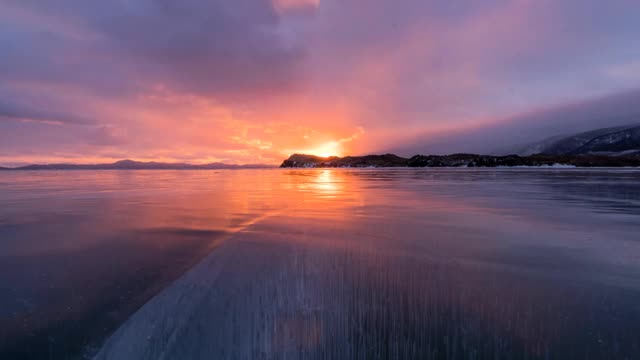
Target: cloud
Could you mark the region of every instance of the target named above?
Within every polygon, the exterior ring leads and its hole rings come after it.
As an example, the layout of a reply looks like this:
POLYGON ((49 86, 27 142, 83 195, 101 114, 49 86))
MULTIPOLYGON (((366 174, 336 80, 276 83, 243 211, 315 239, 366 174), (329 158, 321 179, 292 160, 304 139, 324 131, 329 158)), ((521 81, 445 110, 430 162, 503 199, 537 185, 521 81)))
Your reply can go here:
POLYGON ((70 79, 85 86, 103 87, 105 83, 120 82, 122 89, 132 88, 142 93, 155 86, 167 87, 175 91, 231 98, 278 93, 296 85, 296 66, 304 54, 302 45, 283 41, 278 31, 280 18, 270 2, 259 0, 213 1, 195 0, 176 1, 162 0, 84 2, 65 0, 53 3, 46 1, 8 1, 8 5, 21 11, 24 31, 13 35, 9 56, 3 61, 18 75, 30 80, 45 79, 60 81, 70 79), (38 31, 44 26, 49 32, 38 31), (38 23, 45 18, 47 25, 38 23), (53 61, 42 62, 43 57, 53 61), (77 35, 84 32, 88 35, 77 35))
POLYGON ((77 159, 89 153, 94 160, 118 155, 140 159, 192 157, 193 162, 215 159, 233 162, 278 162, 292 149, 315 149, 335 142, 343 153, 360 154, 398 149, 444 151, 486 148, 496 142, 519 141, 529 135, 542 136, 603 123, 614 114, 635 109, 632 102, 619 101, 617 107, 598 105, 585 115, 554 114, 554 104, 581 104, 603 96, 624 97, 621 92, 637 87, 635 64, 640 55, 637 14, 640 4, 627 0, 486 0, 439 1, 435 0, 140 0, 88 1, 4 0, 0 17, 0 128, 0 154, 6 156, 56 156, 77 159), (490 137, 504 127, 503 137, 490 137))
POLYGON ((545 107, 499 119, 473 124, 469 126, 419 134, 407 140, 405 144, 395 146, 390 150, 402 153, 407 155, 420 153, 425 154, 434 153, 439 154, 457 152, 486 153, 507 153, 517 146, 534 142, 558 135, 569 135, 594 129, 632 124, 640 124, 640 88, 610 95, 574 102, 545 107))
POLYGON ((320 5, 320 0, 271 0, 275 8, 279 13, 300 12, 304 12, 315 11, 320 5))
POLYGON ((606 75, 611 77, 617 80, 623 81, 633 85, 637 85, 640 81, 640 62, 630 62, 622 64, 616 64, 606 67, 604 71, 606 75))

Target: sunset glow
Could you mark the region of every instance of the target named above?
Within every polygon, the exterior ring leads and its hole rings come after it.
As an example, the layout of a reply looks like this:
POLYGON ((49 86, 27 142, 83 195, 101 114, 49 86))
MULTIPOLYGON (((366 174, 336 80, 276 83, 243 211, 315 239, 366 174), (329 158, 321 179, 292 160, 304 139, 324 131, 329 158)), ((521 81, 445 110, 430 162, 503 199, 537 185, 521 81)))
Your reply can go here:
POLYGON ((640 41, 640 0, 0 0, 0 299, 0 360, 77 359, 113 360, 306 359, 568 359, 640 359, 640 41))
POLYGON ((286 11, 304 8, 309 8, 313 9, 317 8, 320 4, 320 0, 273 0, 273 3, 276 9, 281 12, 286 11))
POLYGON ((491 0, 487 2, 463 1, 454 8, 446 2, 423 1, 406 4, 377 0, 367 2, 303 0, 250 0, 242 7, 231 1, 195 1, 161 4, 154 1, 89 3, 32 1, 7 0, 2 3, 0 39, 3 45, 0 80, 0 165, 40 162, 105 162, 127 158, 150 161, 253 163, 278 164, 289 154, 302 151, 325 156, 395 152, 406 157, 416 153, 493 152, 496 147, 527 142, 533 138, 614 125, 638 111, 638 27, 636 2, 491 0), (591 14, 600 14, 595 24, 591 14))
POLYGON ((323 157, 338 156, 342 156, 342 152, 340 148, 340 144, 338 142, 332 141, 321 146, 317 148, 309 150, 308 152, 304 151, 306 153, 323 157))

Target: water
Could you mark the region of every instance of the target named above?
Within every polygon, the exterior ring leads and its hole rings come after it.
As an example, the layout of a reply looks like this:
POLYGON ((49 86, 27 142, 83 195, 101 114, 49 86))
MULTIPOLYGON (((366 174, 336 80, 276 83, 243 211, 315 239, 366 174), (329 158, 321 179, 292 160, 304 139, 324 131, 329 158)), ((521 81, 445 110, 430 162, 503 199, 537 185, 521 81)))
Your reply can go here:
POLYGON ((70 359, 95 357, 99 359, 538 359, 640 359, 640 170, 417 169, 305 170, 270 169, 218 171, 57 171, 0 173, 0 359, 70 359))

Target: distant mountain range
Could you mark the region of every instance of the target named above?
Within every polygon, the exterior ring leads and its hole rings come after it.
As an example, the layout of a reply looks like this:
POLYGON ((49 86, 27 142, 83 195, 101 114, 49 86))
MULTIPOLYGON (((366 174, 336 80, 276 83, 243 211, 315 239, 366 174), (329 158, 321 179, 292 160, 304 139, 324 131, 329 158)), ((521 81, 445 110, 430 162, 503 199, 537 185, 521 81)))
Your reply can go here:
POLYGON ((197 164, 199 165, 184 163, 143 162, 129 160, 123 160, 112 163, 102 164, 35 164, 13 168, 4 168, 0 167, 0 170, 199 170, 222 169, 246 169, 269 168, 274 166, 259 164, 248 164, 240 165, 220 163, 197 164))
POLYGON ((640 124, 599 129, 567 136, 556 136, 537 142, 518 147, 509 152, 524 156, 534 154, 567 155, 577 155, 586 154, 615 156, 635 154, 640 154, 640 124))
POLYGON ((294 154, 281 164, 281 168, 323 168, 346 167, 484 167, 515 167, 520 166, 545 167, 640 167, 640 155, 613 156, 595 155, 551 155, 539 154, 527 156, 510 155, 506 156, 500 156, 469 154, 435 155, 416 155, 410 158, 404 158, 393 154, 337 157, 320 157, 312 155, 294 154))

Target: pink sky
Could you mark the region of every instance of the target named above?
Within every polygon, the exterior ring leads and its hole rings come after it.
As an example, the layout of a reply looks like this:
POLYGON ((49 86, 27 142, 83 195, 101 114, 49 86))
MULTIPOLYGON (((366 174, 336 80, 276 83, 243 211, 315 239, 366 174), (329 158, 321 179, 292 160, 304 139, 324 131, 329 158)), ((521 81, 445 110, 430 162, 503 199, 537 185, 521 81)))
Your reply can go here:
POLYGON ((639 2, 627 0, 531 0, 447 1, 317 0, 155 1, 151 0, 95 2, 28 0, 4 0, 0 20, 0 164, 63 162, 103 162, 129 158, 140 160, 277 164, 294 151, 327 155, 365 154, 397 149, 403 156, 415 151, 491 151, 491 146, 508 145, 508 135, 471 146, 459 136, 506 125, 518 139, 527 128, 533 137, 543 137, 583 127, 612 125, 636 114, 640 83, 639 2), (611 114, 598 110, 605 99, 631 97, 611 114), (594 112, 580 112, 582 104, 594 112), (564 109, 580 115, 565 116, 564 109))

